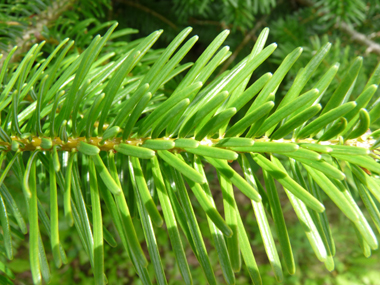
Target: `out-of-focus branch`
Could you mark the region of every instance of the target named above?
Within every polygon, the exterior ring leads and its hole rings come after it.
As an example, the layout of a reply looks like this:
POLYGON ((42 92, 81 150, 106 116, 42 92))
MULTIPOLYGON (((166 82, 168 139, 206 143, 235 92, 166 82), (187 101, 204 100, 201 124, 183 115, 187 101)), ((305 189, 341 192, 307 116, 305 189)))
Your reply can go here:
MULTIPOLYGON (((75 1, 71 0, 64 0, 60 1, 54 1, 51 6, 48 7, 47 10, 38 15, 34 16, 35 21, 35 25, 29 25, 24 31, 21 37, 16 40, 16 45, 18 48, 13 56, 15 59, 15 55, 20 53, 28 49, 31 44, 34 42, 30 40, 34 38, 38 40, 39 39, 44 26, 48 26, 49 24, 57 19, 61 13, 68 9, 75 1)), ((1 67, 8 54, 8 51, 12 50, 13 44, 6 51, 2 52, 3 56, 0 60, 0 67, 1 67)), ((7 22, 8 25, 15 25, 16 22, 7 22)))
POLYGON ((0 24, 4 24, 8 26, 17 26, 21 25, 19 22, 15 21, 0 21, 0 24))
POLYGON ((143 11, 159 19, 163 22, 167 24, 175 30, 177 30, 178 29, 176 25, 168 19, 162 15, 149 8, 138 3, 134 1, 124 0, 123 0, 119 2, 124 3, 127 5, 134 7, 143 11))
POLYGON ((369 39, 372 39, 380 37, 380 32, 376 32, 372 33, 369 35, 368 36, 369 39))
POLYGON ((373 41, 363 34, 358 32, 353 29, 347 24, 343 22, 341 23, 336 24, 336 27, 341 31, 350 36, 351 40, 360 44, 367 46, 366 53, 375 53, 379 55, 380 55, 380 44, 377 43, 373 41))
MULTIPOLYGON (((375 53, 379 55, 380 55, 380 44, 377 43, 371 40, 370 38, 363 34, 358 32, 351 28, 348 24, 344 22, 340 22, 335 25, 335 28, 339 29, 341 31, 349 36, 352 41, 356 42, 365 46, 367 46, 366 53, 375 53)), ((312 1, 308 0, 297 0, 298 3, 304 6, 308 7, 312 7, 314 4, 312 1)))
POLYGON ((208 25, 221 27, 223 29, 235 29, 240 31, 244 31, 243 30, 240 26, 236 25, 230 24, 227 25, 224 21, 203 20, 196 19, 196 18, 191 17, 189 18, 189 22, 190 24, 203 25, 208 25))

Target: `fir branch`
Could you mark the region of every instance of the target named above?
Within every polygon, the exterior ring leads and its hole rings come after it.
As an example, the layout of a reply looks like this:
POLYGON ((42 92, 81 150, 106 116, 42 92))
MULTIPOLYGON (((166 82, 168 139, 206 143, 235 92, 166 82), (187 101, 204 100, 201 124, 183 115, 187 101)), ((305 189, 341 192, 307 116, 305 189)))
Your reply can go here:
MULTIPOLYGON (((50 280, 49 269, 39 231, 38 220, 48 225, 55 262, 59 267, 66 258, 60 247, 58 229, 57 200, 64 198, 63 209, 70 225, 74 223, 99 285, 104 283, 104 240, 114 244, 103 224, 103 204, 107 207, 124 246, 143 284, 152 284, 147 268, 148 263, 137 236, 135 224, 140 222, 158 283, 167 284, 154 229, 165 222, 170 230, 168 234, 182 274, 187 283, 192 284, 179 233, 181 228, 209 283, 216 284, 216 279, 188 191, 193 193, 209 223, 225 280, 232 284, 242 265, 240 254, 248 267, 253 283, 261 280, 233 191, 234 185, 251 201, 268 256, 277 280, 283 280, 282 267, 267 218, 268 214, 273 217, 288 272, 295 273, 295 263, 276 187, 275 180, 281 184, 304 229, 315 255, 330 271, 334 269, 334 244, 327 221, 322 190, 352 223, 362 244, 367 244, 365 255, 378 248, 378 241, 371 227, 350 191, 354 180, 364 204, 376 226, 380 230, 380 213, 372 197, 380 201, 378 150, 380 130, 365 134, 371 123, 379 119, 379 105, 371 100, 380 84, 380 65, 376 68, 363 91, 353 102, 349 100, 363 61, 361 57, 355 58, 346 74, 323 109, 319 102, 325 94, 338 69, 338 63, 331 67, 311 90, 303 90, 329 51, 332 44, 327 43, 318 50, 298 74, 287 93, 275 107, 277 89, 302 53, 303 48, 297 48, 287 55, 274 73, 265 73, 248 87, 252 73, 275 52, 277 45, 273 43, 265 47, 269 29, 264 28, 248 57, 221 77, 208 82, 209 78, 226 56, 229 48, 222 46, 229 32, 222 31, 194 63, 173 92, 165 91, 165 84, 186 69, 180 63, 198 39, 197 35, 185 41, 192 29, 184 29, 166 49, 157 53, 150 50, 163 31, 157 31, 127 47, 117 56, 107 42, 112 39, 116 23, 102 36, 95 36, 81 55, 67 53, 73 43, 65 39, 41 65, 33 65, 42 45, 33 46, 15 69, 2 68, 0 75, 4 89, 0 95, 1 124, 0 131, 0 161, 6 165, 0 177, 0 193, 11 202, 2 203, 1 220, 3 230, 8 227, 7 203, 16 214, 18 209, 5 185, 8 174, 15 175, 22 185, 21 191, 29 202, 30 254, 33 281, 37 283, 50 280), (217 172, 223 195, 224 217, 217 211, 203 163, 211 164, 217 172), (51 224, 38 198, 42 183, 36 178, 37 166, 39 175, 50 173, 51 224), (236 122, 230 123, 233 116, 253 100, 246 113, 236 122), (252 172, 258 165, 264 174, 265 185, 252 172), (228 163, 236 160, 240 164, 244 177, 228 163), (64 193, 56 194, 57 183, 64 193), (140 218, 131 221, 138 212, 140 218), (103 65, 104 58, 111 60, 103 65), (88 199, 87 194, 91 194, 91 204, 88 199), (24 100, 28 95, 33 100, 24 100)), ((11 236, 7 230, 2 233, 7 246, 1 253, 13 257, 11 236)), ((26 226, 18 219, 20 230, 26 226)))

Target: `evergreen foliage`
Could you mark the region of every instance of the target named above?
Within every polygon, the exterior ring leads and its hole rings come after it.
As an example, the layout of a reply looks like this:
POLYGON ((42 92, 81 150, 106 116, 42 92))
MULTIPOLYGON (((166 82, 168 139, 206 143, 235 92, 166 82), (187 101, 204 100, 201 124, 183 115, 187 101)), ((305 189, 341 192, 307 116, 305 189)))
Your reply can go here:
MULTIPOLYGON (((304 48, 296 48, 282 57, 274 74, 264 71, 265 65, 277 48, 277 43, 267 44, 269 29, 263 28, 249 54, 234 66, 219 76, 214 76, 232 54, 224 43, 230 31, 224 30, 214 39, 194 62, 181 63, 198 41, 198 36, 189 37, 193 28, 185 28, 163 49, 151 49, 164 31, 158 30, 145 37, 131 41, 120 40, 138 31, 127 28, 116 30, 116 22, 101 23, 96 18, 106 16, 101 10, 110 3, 99 0, 93 9, 83 10, 92 5, 84 1, 75 13, 70 9, 61 13, 54 26, 46 27, 42 35, 47 41, 34 44, 19 60, 12 60, 15 48, 7 53, 0 70, 0 158, 2 169, 0 180, 0 222, 2 230, 0 252, 10 260, 15 256, 14 240, 29 235, 29 252, 32 277, 35 284, 50 281, 50 266, 60 267, 68 261, 60 236, 59 224, 61 220, 75 228, 88 257, 97 284, 106 284, 104 243, 114 246, 120 240, 143 284, 152 284, 153 280, 147 269, 148 259, 135 230, 137 222, 141 226, 157 284, 167 284, 159 245, 155 236, 156 229, 165 226, 184 284, 193 284, 185 247, 189 245, 210 285, 217 283, 202 231, 194 209, 195 202, 205 214, 226 284, 234 284, 237 273, 245 265, 254 284, 262 283, 251 245, 234 187, 244 194, 251 202, 265 250, 277 281, 282 282, 284 270, 293 275, 296 269, 293 251, 277 190, 285 192, 301 224, 317 259, 330 271, 334 270, 335 245, 325 210, 326 199, 331 200, 356 230, 359 243, 366 258, 379 246, 371 224, 380 232, 380 213, 378 207, 380 200, 380 131, 377 124, 380 114, 380 104, 375 95, 380 81, 380 63, 362 87, 357 84, 363 62, 362 56, 350 58, 347 70, 337 83, 333 83, 340 67, 338 63, 325 67, 323 63, 335 51, 341 52, 339 45, 334 47, 329 42, 316 44, 319 49, 305 61, 299 62, 304 48), (223 214, 218 211, 213 196, 214 190, 205 172, 205 164, 214 167, 223 197, 223 214), (26 217, 21 214, 20 203, 6 183, 15 176, 28 213, 26 217), (109 214, 118 234, 118 239, 103 225, 104 212, 109 214), (47 233, 51 248, 44 248, 41 235, 42 226, 47 233), (40 198, 48 188, 49 197, 47 205, 40 198), (283 259, 282 263, 273 237, 277 237, 283 259), (283 95, 276 91, 284 84, 288 87, 283 95), (262 170, 264 182, 257 177, 257 168, 262 170), (105 26, 109 28, 102 36, 97 35, 105 26), (270 218, 274 221, 275 234, 270 227, 270 218), (52 261, 46 257, 46 252, 52 252, 52 261), (289 80, 291 72, 297 74, 293 80, 289 80)), ((245 13, 267 13, 277 3, 256 0, 254 5, 248 1, 225 1, 226 15, 240 15, 227 9, 253 7, 245 13)), ((175 5, 188 13, 208 13, 215 1, 177 1, 175 5)), ((14 276, 4 263, 0 268, 4 273, 0 280, 9 284, 14 276)), ((346 19, 354 22, 363 21, 362 14, 358 13, 346 19)), ((333 0, 319 5, 323 10, 333 0)), ((10 38, 3 43, 5 47, 14 40, 10 38)), ((356 10, 365 9, 357 2, 356 10)))

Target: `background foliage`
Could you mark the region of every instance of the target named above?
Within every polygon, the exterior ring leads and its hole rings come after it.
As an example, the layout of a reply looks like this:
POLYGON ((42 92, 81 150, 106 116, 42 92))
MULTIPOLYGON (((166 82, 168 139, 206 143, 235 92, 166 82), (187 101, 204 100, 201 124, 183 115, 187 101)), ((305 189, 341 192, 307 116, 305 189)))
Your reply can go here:
MULTIPOLYGON (((380 31, 380 4, 376 1, 267 1, 254 0, 218 1, 197 0, 187 1, 132 1, 124 0, 102 1, 0 1, 0 49, 4 55, 2 62, 15 44, 20 46, 20 52, 14 59, 15 64, 21 60, 29 48, 36 42, 46 41, 39 55, 40 60, 49 56, 59 42, 68 37, 76 41, 67 53, 72 59, 81 54, 97 33, 104 34, 109 26, 108 21, 117 20, 120 26, 103 50, 105 57, 99 64, 104 64, 138 45, 141 38, 160 28, 165 30, 154 47, 133 71, 132 76, 137 78, 146 72, 162 51, 182 29, 190 25, 194 28, 190 35, 200 35, 200 40, 186 56, 184 62, 195 61, 220 31, 227 28, 232 31, 225 43, 231 47, 232 56, 209 79, 233 66, 249 54, 262 28, 268 26, 271 30, 268 42, 276 42, 279 46, 270 58, 262 64, 252 77, 251 83, 259 78, 254 75, 276 70, 286 55, 301 45, 305 50, 287 74, 277 93, 276 101, 280 102, 289 89, 300 68, 305 66, 320 48, 329 41, 332 45, 331 50, 304 89, 310 90, 322 75, 338 61, 340 68, 321 103, 325 104, 344 77, 356 55, 364 55, 364 62, 352 93, 353 98, 361 93, 378 61, 380 52, 378 44, 380 36, 376 31, 380 31)), ((357 241, 355 232, 340 212, 331 210, 334 204, 325 202, 337 248, 345 248, 343 252, 337 251, 335 272, 329 274, 315 258, 302 229, 285 197, 281 196, 282 205, 292 243, 298 270, 294 276, 285 275, 284 284, 375 284, 379 277, 379 251, 373 251, 370 259, 364 258, 357 241)), ((73 227, 69 227, 67 221, 60 221, 60 238, 66 251, 68 263, 59 269, 51 266, 52 284, 74 281, 79 284, 93 284, 92 270, 86 253, 73 227)), ((105 271, 110 284, 139 284, 127 255, 120 244, 114 247, 105 244, 105 271)), ((272 284, 274 279, 264 251, 256 220, 248 210, 251 206, 237 195, 236 199, 243 202, 242 209, 246 209, 248 214, 244 217, 244 223, 251 236, 256 260, 259 265, 264 284, 272 284)), ((28 244, 15 238, 14 245, 18 250, 14 260, 6 264, 16 275, 16 284, 31 284, 28 244)), ((170 284, 182 284, 165 230, 157 227, 156 235, 163 263, 171 269, 166 270, 170 284)), ((23 200, 19 182, 12 174, 4 182, 13 193, 19 193, 21 197, 16 197, 24 216, 27 216, 26 207, 22 206, 23 200)), ((194 256, 188 260, 197 285, 206 283, 194 256)), ((177 87, 184 75, 180 74, 166 84, 163 90, 163 99, 177 87)), ((199 218, 201 229, 207 240, 211 240, 205 215, 199 218)), ((208 180, 215 183, 212 189, 218 189, 216 174, 211 168, 206 168, 208 180)), ((237 280, 236 284, 247 284, 250 279, 244 267, 237 280)), ((49 206, 49 190, 39 192, 41 203, 49 206)), ((217 253, 211 249, 209 253, 213 267, 217 269, 217 253)), ((111 232, 116 231, 111 224, 111 218, 105 214, 104 223, 111 232)), ((51 247, 45 229, 41 227, 45 248, 51 247)), ((134 222, 140 242, 144 240, 142 227, 134 222)), ((231 121, 236 122, 243 116, 246 110, 242 109, 231 121)), ((200 206, 192 196, 192 201, 197 213, 202 213, 200 206)), ((224 281, 220 268, 215 272, 219 282, 224 281)), ((41 175, 37 178, 48 188, 47 178, 41 175)), ((215 197, 218 209, 222 208, 222 197, 215 197)), ((380 125, 378 119, 370 126, 375 131, 380 125)), ((379 89, 373 96, 372 103, 379 97, 379 89)), ((151 264, 148 268, 150 275, 155 274, 151 264)), ((46 251, 48 259, 52 259, 51 252, 46 251)), ((6 258, 2 256, 3 263, 6 258)))

